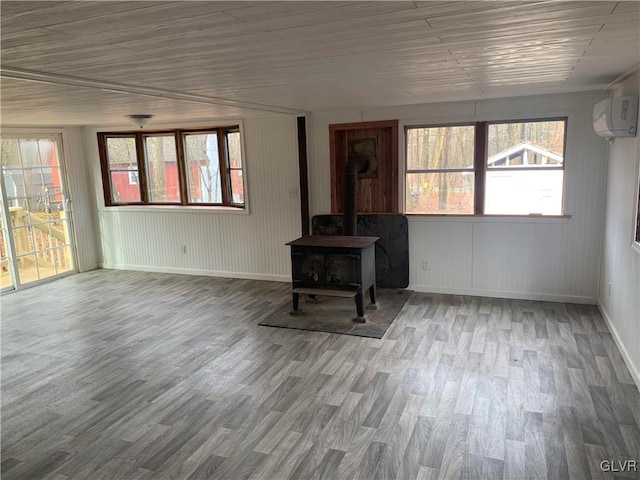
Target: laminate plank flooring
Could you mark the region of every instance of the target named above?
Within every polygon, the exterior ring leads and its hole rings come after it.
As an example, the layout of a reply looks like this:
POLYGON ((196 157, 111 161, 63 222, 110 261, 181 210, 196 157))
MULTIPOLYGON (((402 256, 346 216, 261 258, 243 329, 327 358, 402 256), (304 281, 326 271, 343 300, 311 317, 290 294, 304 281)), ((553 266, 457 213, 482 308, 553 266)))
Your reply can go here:
POLYGON ((2 479, 17 479, 189 479, 532 479, 640 478, 637 471, 602 471, 600 462, 640 461, 640 395, 596 307, 555 303, 413 293, 383 339, 376 339, 260 326, 256 325, 290 299, 288 283, 121 271, 97 270, 2 296, 2 479))

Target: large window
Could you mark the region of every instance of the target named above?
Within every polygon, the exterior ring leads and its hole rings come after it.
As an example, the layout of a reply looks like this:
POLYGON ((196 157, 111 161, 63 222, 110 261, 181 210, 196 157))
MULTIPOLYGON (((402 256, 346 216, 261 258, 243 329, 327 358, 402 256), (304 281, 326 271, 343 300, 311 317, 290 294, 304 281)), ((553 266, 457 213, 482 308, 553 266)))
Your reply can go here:
POLYGON ((106 206, 129 205, 213 205, 243 208, 245 204, 242 155, 239 126, 203 129, 121 133, 98 133, 98 139, 102 170, 106 206))
POLYGON ((564 161, 566 118, 523 121, 497 122, 480 122, 469 125, 446 125, 406 128, 406 168, 405 209, 406 213, 441 214, 555 215, 561 215, 563 211, 564 161))
POLYGON ((474 214, 474 138, 475 130, 473 124, 463 126, 448 126, 407 129, 407 137, 406 211, 411 213, 452 214, 474 214))

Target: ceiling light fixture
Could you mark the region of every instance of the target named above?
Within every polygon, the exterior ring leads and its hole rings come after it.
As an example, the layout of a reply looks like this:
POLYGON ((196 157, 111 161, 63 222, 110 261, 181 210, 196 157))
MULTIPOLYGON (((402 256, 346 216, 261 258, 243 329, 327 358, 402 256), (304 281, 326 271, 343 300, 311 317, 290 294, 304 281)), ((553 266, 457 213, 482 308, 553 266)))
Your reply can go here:
POLYGON ((125 116, 130 122, 142 129, 148 124, 149 124, 152 119, 155 115, 147 114, 133 114, 125 116))

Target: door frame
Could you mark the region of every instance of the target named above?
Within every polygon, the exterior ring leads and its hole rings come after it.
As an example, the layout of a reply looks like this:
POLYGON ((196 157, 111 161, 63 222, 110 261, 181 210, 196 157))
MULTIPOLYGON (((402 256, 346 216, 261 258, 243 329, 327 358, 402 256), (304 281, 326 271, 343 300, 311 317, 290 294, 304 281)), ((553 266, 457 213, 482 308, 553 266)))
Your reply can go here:
MULTIPOLYGON (((71 270, 63 272, 24 284, 19 279, 14 239, 11 230, 9 206, 4 194, 4 187, 1 202, 1 214, 6 227, 9 238, 7 242, 10 248, 8 248, 9 260, 13 283, 13 288, 7 287, 0 292, 4 294, 43 284, 53 280, 78 273, 79 269, 79 260, 77 252, 77 238, 75 228, 73 209, 73 203, 71 196, 67 162, 69 155, 64 139, 66 133, 64 129, 56 128, 32 128, 9 127, 3 128, 0 138, 22 139, 27 138, 51 138, 55 139, 61 178, 61 185, 66 198, 63 207, 66 214, 67 227, 70 241, 69 246, 71 261, 73 266, 71 270)), ((4 176, 0 172, 0 177, 4 183, 4 176)))

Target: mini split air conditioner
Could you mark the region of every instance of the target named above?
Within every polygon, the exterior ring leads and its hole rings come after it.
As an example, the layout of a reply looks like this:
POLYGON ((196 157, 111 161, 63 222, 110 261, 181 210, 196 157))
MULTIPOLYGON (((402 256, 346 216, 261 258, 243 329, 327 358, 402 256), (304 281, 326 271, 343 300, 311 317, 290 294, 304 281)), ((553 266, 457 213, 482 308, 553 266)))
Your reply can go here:
POLYGON ((593 111, 593 124, 595 133, 603 137, 635 137, 637 129, 638 96, 618 96, 600 102, 595 105, 593 111))

